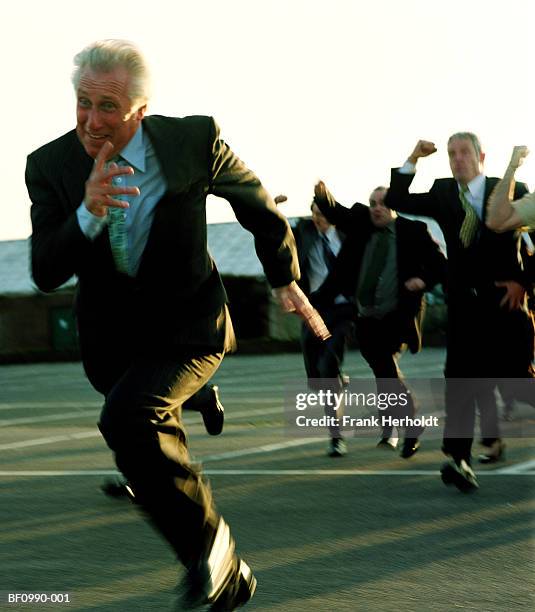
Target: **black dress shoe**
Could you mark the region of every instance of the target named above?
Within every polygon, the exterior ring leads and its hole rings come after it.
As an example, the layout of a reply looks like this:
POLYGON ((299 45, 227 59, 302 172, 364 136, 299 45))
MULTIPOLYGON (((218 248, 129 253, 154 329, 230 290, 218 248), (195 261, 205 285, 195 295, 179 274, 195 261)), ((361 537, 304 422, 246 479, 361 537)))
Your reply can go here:
POLYGON ((240 558, 237 573, 209 609, 212 612, 230 612, 246 604, 253 596, 257 585, 257 581, 248 565, 240 558))
POLYGON ((208 397, 201 409, 201 414, 208 434, 213 435, 218 435, 222 432, 224 423, 224 408, 219 398, 219 389, 217 385, 211 385, 208 390, 208 397))
POLYGON ((490 464, 499 462, 505 460, 505 443, 500 440, 496 440, 492 445, 488 447, 488 451, 479 455, 478 458, 479 463, 484 464, 490 464))
POLYGON ((392 437, 382 437, 379 441, 376 446, 376 448, 380 449, 384 449, 388 450, 393 451, 396 449, 398 442, 398 438, 392 437))
POLYGON ((407 459, 411 457, 419 450, 420 444, 418 438, 405 438, 403 442, 402 448, 400 454, 401 457, 407 459))
POLYGON ((462 493, 470 493, 480 488, 473 470, 463 458, 459 463, 452 460, 444 463, 440 471, 442 480, 447 485, 455 485, 462 493))
POLYGON ((347 446, 343 438, 332 438, 329 445, 327 452, 328 456, 333 457, 341 457, 346 455, 348 451, 347 450, 347 446))
POLYGON ((188 610, 197 608, 201 606, 211 605, 210 610, 219 612, 233 610, 243 605, 252 598, 257 582, 248 565, 235 554, 235 545, 228 526, 221 517, 210 544, 206 549, 197 563, 190 567, 184 578, 183 592, 178 610, 188 610))

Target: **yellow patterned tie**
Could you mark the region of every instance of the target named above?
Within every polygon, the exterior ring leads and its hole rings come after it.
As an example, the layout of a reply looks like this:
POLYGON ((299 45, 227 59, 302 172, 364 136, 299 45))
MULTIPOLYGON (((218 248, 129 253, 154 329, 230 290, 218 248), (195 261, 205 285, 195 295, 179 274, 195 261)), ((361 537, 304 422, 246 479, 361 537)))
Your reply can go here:
POLYGON ((469 247, 473 240, 477 232, 479 225, 479 219, 472 205, 467 201, 466 194, 469 188, 465 185, 461 185, 459 196, 465 215, 460 231, 459 236, 462 243, 465 248, 469 247))
MULTIPOLYGON (((111 248, 113 257, 117 271, 128 274, 128 238, 126 230, 126 210, 114 207, 109 207, 108 212, 109 217, 108 230, 111 248)), ((124 179, 124 175, 120 175, 112 179, 112 184, 118 186, 122 186, 121 184, 124 179)), ((125 160, 114 158, 113 161, 119 165, 126 165, 125 160)), ((127 200, 127 197, 123 195, 115 195, 113 199, 122 200, 127 200)))

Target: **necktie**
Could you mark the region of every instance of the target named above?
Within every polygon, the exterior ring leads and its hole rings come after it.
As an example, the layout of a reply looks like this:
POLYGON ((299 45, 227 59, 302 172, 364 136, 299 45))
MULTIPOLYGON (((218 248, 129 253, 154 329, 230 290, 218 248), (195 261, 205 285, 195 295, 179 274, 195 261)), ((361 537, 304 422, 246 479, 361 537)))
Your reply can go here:
POLYGON ((335 265, 336 257, 332 250, 330 246, 329 240, 325 234, 321 234, 324 261, 326 265, 329 272, 331 272, 335 265))
MULTIPOLYGON (((108 228, 111 250, 117 271, 124 273, 128 273, 128 239, 126 229, 126 213, 124 209, 113 207, 108 207, 108 213, 109 217, 108 228)), ((112 184, 116 186, 124 186, 124 177, 121 175, 112 178, 112 184)), ((114 162, 125 167, 126 163, 122 158, 114 158, 114 162)), ((123 195, 115 195, 113 199, 122 200, 127 200, 127 197, 123 195)))
POLYGON ((389 247, 389 239, 388 230, 379 230, 375 233, 376 239, 375 244, 373 245, 367 269, 363 271, 363 277, 358 290, 357 299, 362 306, 371 306, 374 304, 375 294, 381 273, 383 271, 389 247))
POLYGON ((459 234, 460 239, 464 247, 467 248, 472 242, 477 232, 479 225, 479 219, 472 205, 468 201, 466 197, 466 193, 468 189, 467 185, 462 185, 459 192, 459 196, 465 215, 459 234))

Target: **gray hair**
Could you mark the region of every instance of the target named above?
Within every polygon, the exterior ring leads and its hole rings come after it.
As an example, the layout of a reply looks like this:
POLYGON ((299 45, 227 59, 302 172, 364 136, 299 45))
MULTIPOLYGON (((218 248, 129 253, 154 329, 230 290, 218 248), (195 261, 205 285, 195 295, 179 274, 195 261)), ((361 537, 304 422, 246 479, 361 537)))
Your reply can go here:
POLYGON ((146 61, 140 50, 132 43, 126 40, 108 39, 94 42, 87 46, 74 57, 74 68, 71 81, 77 91, 83 70, 89 69, 99 72, 108 72, 118 67, 124 67, 129 75, 129 98, 133 105, 139 107, 145 104, 150 96, 150 72, 146 61))
POLYGON ((452 140, 457 139, 470 140, 472 143, 475 151, 479 159, 482 152, 482 146, 480 141, 477 135, 471 132, 457 132, 449 137, 447 145, 449 145, 452 140))

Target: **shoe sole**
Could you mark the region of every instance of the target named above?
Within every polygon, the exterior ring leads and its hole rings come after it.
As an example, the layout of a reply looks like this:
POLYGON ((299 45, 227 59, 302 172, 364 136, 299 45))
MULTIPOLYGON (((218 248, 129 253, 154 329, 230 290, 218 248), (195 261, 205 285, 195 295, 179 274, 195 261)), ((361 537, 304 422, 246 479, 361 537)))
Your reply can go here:
POLYGON ((240 562, 240 572, 246 582, 249 593, 247 598, 241 603, 239 603, 237 607, 240 607, 249 601, 253 597, 257 587, 257 580, 253 574, 249 566, 242 559, 240 562))
MULTIPOLYGON (((220 420, 220 422, 217 422, 215 427, 211 426, 213 425, 210 421, 211 417, 210 415, 214 410, 210 409, 208 416, 205 416, 206 413, 203 410, 201 413, 206 430, 209 435, 216 436, 221 434, 223 430, 224 426, 224 408, 221 402, 218 397, 219 388, 215 384, 212 388, 212 392, 216 395, 216 405, 215 410, 220 420)), ((218 421, 217 417, 215 420, 218 421)))

